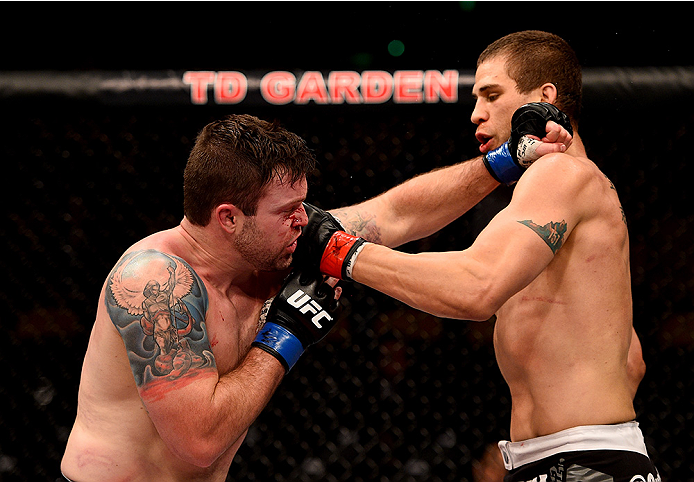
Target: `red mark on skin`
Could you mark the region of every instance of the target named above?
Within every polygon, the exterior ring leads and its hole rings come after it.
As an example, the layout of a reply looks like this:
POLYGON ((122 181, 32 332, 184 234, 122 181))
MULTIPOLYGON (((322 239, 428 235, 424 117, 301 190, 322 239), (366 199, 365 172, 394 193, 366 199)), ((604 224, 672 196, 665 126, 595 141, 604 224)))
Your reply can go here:
MULTIPOLYGON (((210 346, 213 347, 219 343, 219 342, 216 336, 213 336, 211 341, 210 342, 210 346)), ((220 310, 220 314, 219 312, 222 322, 222 324, 225 324, 225 320, 224 315, 220 310)))
POLYGON ((592 262, 593 260, 597 258, 597 255, 593 255, 591 256, 586 259, 586 263, 592 262))
POLYGON ((543 297, 541 296, 533 297, 523 296, 521 301, 537 301, 552 304, 566 305, 568 303, 560 301, 543 297))
POLYGON ((95 453, 91 450, 85 450, 83 453, 77 456, 77 464, 79 468, 83 468, 87 466, 113 467, 117 465, 114 460, 107 456, 95 453))
POLYGON ((112 480, 116 480, 114 472, 117 472, 119 481, 127 481, 136 480, 141 474, 137 468, 127 467, 122 464, 117 458, 113 458, 110 454, 101 454, 98 449, 86 449, 76 458, 78 469, 93 471, 97 470, 103 473, 109 473, 112 480))
POLYGON ((175 390, 183 388, 194 382, 198 381, 205 378, 218 376, 217 368, 207 368, 195 369, 179 378, 171 380, 167 377, 163 377, 149 382, 145 388, 141 392, 142 399, 148 403, 162 400, 167 394, 175 390))

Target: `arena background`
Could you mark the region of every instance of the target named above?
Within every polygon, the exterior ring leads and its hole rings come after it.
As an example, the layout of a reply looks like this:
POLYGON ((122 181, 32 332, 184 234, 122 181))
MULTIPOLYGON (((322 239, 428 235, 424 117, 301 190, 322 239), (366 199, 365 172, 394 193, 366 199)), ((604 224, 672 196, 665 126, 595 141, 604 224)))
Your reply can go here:
MULTIPOLYGON (((133 91, 100 95, 92 76, 147 72, 145 79, 189 71, 293 71, 433 69, 473 74, 477 54, 492 40, 517 29, 537 28, 555 32, 571 42, 586 69, 584 114, 580 131, 591 155, 618 188, 630 228, 635 324, 649 369, 634 402, 647 443, 664 480, 694 481, 693 272, 694 266, 691 151, 694 144, 694 67, 685 2, 565 2, 283 3, 14 3, 2 34, 0 94, 4 218, 0 228, 4 251, 0 262, 3 341, 0 356, 4 374, 0 387, 0 481, 58 481, 60 459, 75 413, 80 369, 103 280, 123 250, 146 234, 176 225, 182 216, 182 171, 196 133, 210 120, 237 111, 279 121, 306 139, 322 164, 312 177, 309 200, 324 207, 347 205, 374 195, 418 173, 474 156, 477 150, 470 121, 471 99, 463 94, 457 103, 354 105, 225 105, 167 102, 167 92, 133 91), (405 51, 397 57, 387 51, 391 40, 401 40, 405 51)), ((345 316, 328 338, 303 356, 252 428, 231 469, 228 480, 299 481, 474 481, 473 474, 489 445, 506 436, 511 401, 492 354, 491 325, 434 318, 356 284, 347 288, 345 316)), ((502 187, 468 214, 433 237, 402 247, 410 251, 463 249, 489 219, 509 199, 510 189, 502 187)))

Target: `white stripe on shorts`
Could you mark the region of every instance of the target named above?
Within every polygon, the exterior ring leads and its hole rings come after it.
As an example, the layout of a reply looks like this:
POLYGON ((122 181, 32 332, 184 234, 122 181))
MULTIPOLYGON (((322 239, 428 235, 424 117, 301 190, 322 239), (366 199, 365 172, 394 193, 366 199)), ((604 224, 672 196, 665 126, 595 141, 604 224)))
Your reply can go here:
POLYGON ((648 456, 643 435, 636 421, 613 425, 603 425, 581 426, 568 429, 552 434, 518 442, 500 441, 498 445, 503 457, 505 468, 509 470, 534 462, 559 453, 575 451, 600 450, 618 450, 636 452, 648 456))

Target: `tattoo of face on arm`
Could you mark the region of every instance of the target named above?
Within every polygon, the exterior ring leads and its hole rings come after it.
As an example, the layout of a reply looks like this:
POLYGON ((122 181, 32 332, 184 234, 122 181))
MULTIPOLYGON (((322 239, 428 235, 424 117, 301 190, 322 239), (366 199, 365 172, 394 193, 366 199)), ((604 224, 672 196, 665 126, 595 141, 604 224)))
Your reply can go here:
POLYGON ((111 319, 124 341, 132 370, 137 386, 142 389, 152 388, 166 381, 187 379, 211 370, 216 371, 216 363, 210 347, 205 320, 208 304, 208 297, 204 284, 188 264, 182 259, 153 250, 146 250, 127 254, 116 266, 108 278, 105 303, 111 319))
POLYGON ((521 224, 527 226, 539 235, 542 240, 548 245, 555 255, 564 242, 564 236, 567 230, 567 223, 563 220, 560 222, 550 222, 542 226, 539 225, 530 220, 526 220, 522 221, 517 221, 521 224))

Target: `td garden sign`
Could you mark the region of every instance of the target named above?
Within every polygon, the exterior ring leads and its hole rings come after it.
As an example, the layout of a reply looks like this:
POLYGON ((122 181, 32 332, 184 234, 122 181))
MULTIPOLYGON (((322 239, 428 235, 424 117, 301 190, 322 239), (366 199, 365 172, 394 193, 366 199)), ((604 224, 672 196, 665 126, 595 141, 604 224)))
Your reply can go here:
POLYGON ((340 70, 326 72, 312 71, 167 71, 0 71, 0 101, 32 101, 43 102, 57 100, 96 102, 108 105, 190 105, 198 106, 229 105, 270 105, 275 106, 298 105, 362 105, 395 104, 451 104, 469 100, 474 77, 472 73, 462 75, 458 70, 400 70, 392 72, 381 70, 358 71, 340 70))
POLYGON ((350 71, 332 71, 326 74, 315 71, 308 71, 298 74, 286 71, 272 71, 261 76, 247 77, 244 73, 236 71, 215 72, 211 71, 188 71, 183 74, 182 81, 190 88, 190 101, 196 105, 204 105, 212 102, 216 104, 237 104, 250 100, 275 105, 297 104, 302 105, 313 103, 320 105, 337 104, 378 104, 393 102, 398 104, 447 103, 458 103, 459 71, 414 70, 398 71, 393 73, 375 70, 362 72, 350 71))

